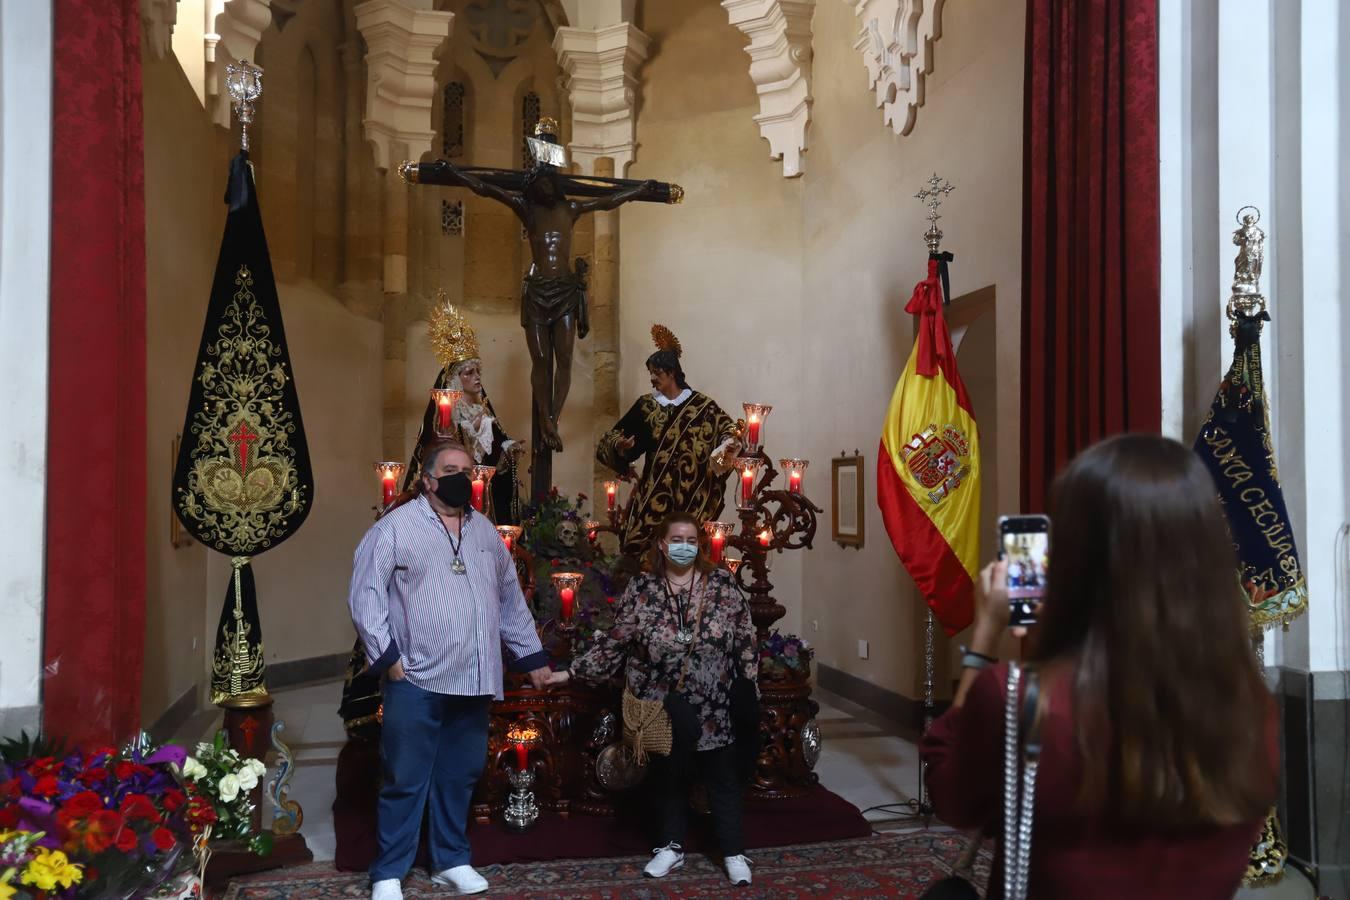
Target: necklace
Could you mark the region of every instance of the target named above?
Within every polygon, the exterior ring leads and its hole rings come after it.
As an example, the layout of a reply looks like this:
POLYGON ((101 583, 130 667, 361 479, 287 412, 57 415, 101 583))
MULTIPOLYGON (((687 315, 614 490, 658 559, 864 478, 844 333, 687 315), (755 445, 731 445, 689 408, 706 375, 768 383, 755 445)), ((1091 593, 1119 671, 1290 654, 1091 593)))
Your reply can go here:
POLYGON ((663 579, 663 585, 669 600, 674 609, 678 623, 675 638, 678 643, 685 645, 692 643, 694 635, 688 625, 688 607, 693 600, 694 588, 697 578, 695 573, 691 577, 687 585, 676 585, 668 578, 663 579), (687 592, 677 589, 681 587, 688 587, 687 592), (672 587, 678 588, 672 593, 672 587))
POLYGON ((440 521, 452 548, 453 558, 451 570, 454 574, 463 575, 467 573, 467 568, 461 557, 460 551, 463 541, 462 531, 459 543, 456 542, 445 522, 438 516, 438 521, 440 521))

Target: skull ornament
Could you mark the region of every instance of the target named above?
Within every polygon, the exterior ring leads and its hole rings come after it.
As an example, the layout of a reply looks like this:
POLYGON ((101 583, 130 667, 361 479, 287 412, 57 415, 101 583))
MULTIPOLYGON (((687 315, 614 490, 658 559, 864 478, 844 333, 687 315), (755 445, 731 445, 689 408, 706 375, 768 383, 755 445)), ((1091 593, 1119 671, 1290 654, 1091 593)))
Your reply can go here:
POLYGON ((579 526, 577 522, 569 519, 564 519, 559 525, 557 529, 557 536, 559 544, 564 548, 568 550, 574 550, 577 546, 579 538, 579 526))

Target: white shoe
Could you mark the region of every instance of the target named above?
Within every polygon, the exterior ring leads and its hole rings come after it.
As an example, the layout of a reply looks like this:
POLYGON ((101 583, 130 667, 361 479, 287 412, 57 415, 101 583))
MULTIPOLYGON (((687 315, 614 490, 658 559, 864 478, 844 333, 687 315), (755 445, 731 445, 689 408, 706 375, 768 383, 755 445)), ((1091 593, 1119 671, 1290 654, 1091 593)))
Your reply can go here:
POLYGON ((371 889, 371 900, 402 900, 401 883, 399 879, 383 879, 373 883, 371 889))
POLYGON ((685 856, 680 845, 673 842, 663 847, 655 849, 653 858, 644 870, 644 875, 653 878, 659 878, 664 877, 684 864, 685 856))
POLYGON ((727 856, 724 861, 729 879, 733 886, 747 885, 751 884, 750 860, 745 855, 727 856))
POLYGON ((454 887, 461 894, 475 894, 485 892, 489 886, 488 881, 469 865, 461 865, 447 869, 432 876, 432 882, 437 885, 454 887))

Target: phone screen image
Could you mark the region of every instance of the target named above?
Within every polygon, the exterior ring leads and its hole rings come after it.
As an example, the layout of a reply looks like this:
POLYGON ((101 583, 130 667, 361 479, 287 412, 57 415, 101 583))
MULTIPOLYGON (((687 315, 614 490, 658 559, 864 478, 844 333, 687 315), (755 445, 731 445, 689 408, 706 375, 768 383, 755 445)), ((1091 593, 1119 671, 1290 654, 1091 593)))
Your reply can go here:
POLYGON ((1049 534, 1046 530, 1028 531, 1007 530, 1002 533, 1002 548, 1007 565, 1006 588, 1013 615, 1013 624, 1029 624, 1034 621, 1036 607, 1044 598, 1048 566, 1049 534))

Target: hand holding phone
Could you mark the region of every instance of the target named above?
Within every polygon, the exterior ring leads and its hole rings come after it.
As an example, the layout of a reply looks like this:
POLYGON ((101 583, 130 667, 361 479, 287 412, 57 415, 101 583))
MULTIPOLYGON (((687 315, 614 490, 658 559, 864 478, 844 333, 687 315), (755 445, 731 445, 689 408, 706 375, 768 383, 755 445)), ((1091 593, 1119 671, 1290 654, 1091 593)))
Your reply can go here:
POLYGON ((1000 548, 1007 565, 1006 585, 1010 611, 1010 626, 1024 627, 1035 623, 1037 609, 1044 598, 1048 566, 1050 520, 1044 515, 1006 516, 999 519, 1000 548))

